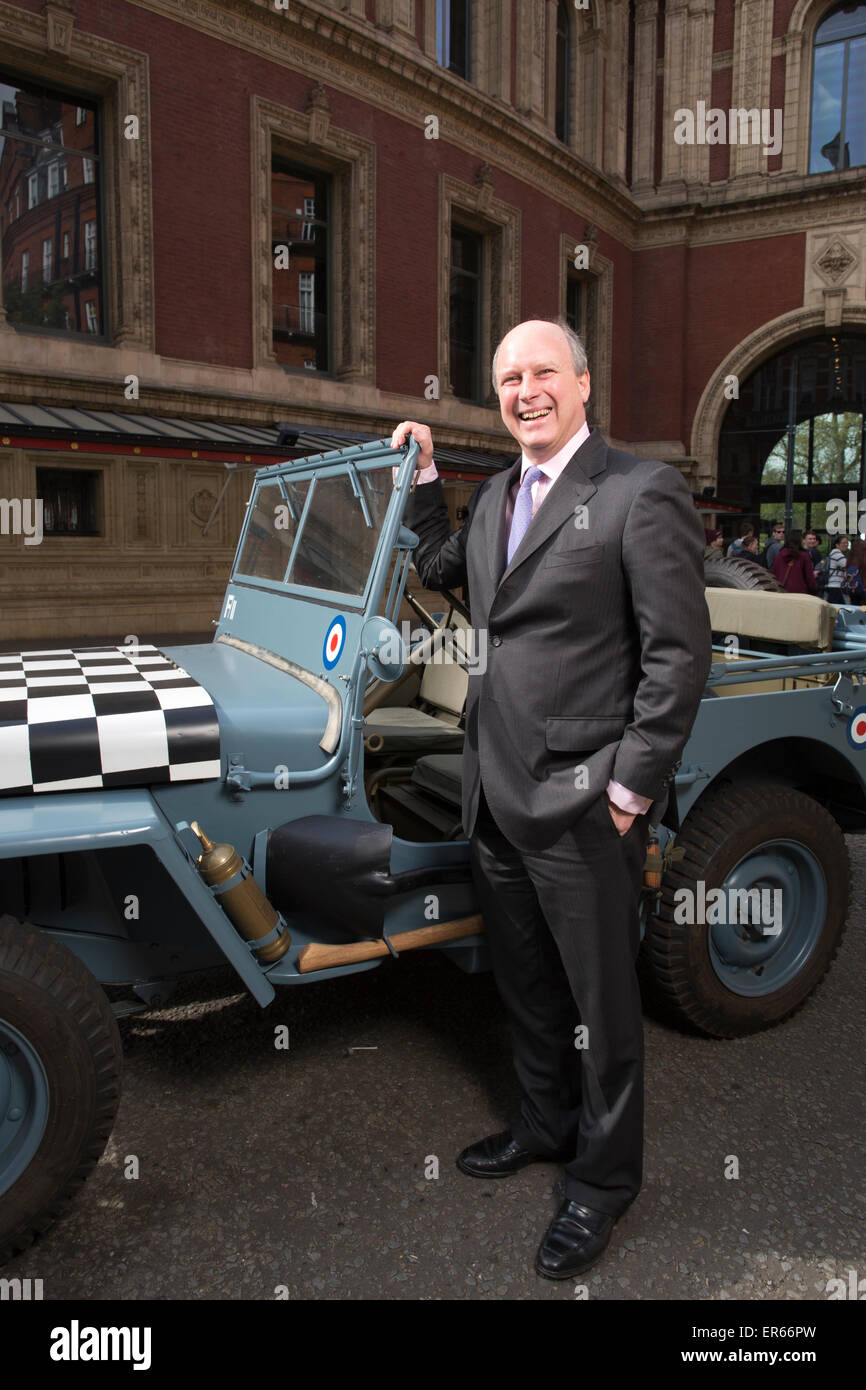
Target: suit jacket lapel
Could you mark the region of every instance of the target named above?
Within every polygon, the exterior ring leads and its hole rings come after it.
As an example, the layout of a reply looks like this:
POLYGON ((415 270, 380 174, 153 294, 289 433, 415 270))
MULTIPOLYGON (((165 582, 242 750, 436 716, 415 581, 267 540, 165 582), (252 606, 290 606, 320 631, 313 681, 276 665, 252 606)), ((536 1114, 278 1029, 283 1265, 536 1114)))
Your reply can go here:
POLYGON ((520 457, 509 471, 496 480, 498 490, 491 499, 488 539, 488 551, 493 578, 497 586, 557 530, 577 506, 585 504, 598 490, 591 478, 606 466, 607 446, 597 429, 593 429, 590 436, 571 458, 541 507, 534 516, 510 563, 506 566, 505 522, 508 492, 520 472, 520 457))

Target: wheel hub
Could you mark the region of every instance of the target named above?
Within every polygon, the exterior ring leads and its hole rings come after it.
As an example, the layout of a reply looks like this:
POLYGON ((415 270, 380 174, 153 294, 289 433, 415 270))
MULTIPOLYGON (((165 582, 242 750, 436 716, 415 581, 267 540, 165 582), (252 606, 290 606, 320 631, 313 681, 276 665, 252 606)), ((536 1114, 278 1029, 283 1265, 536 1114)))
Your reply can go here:
POLYGON ((0 1195, 7 1191, 27 1168, 38 1150, 47 1123, 49 1107, 49 1086, 40 1058, 24 1036, 4 1020, 0 1019, 0 1195))
POLYGON ((708 943, 713 968, 726 987, 736 994, 753 997, 775 993, 789 983, 801 970, 819 940, 826 915, 828 898, 825 876, 819 860, 804 844, 792 840, 780 839, 763 844, 737 862, 722 883, 723 897, 721 920, 709 926, 708 943))

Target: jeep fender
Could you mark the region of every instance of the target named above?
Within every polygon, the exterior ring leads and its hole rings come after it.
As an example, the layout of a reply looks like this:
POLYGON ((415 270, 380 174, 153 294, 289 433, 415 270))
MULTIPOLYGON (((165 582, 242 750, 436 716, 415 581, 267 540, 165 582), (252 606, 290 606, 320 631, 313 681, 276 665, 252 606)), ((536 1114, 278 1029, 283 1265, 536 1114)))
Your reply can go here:
POLYGON ((195 868, 192 860, 180 844, 174 828, 145 789, 120 789, 108 792, 62 793, 25 797, 12 797, 0 800, 0 859, 54 853, 73 853, 91 848, 104 849, 140 844, 149 846, 186 898, 194 912, 262 1007, 272 1001, 276 992, 195 868))

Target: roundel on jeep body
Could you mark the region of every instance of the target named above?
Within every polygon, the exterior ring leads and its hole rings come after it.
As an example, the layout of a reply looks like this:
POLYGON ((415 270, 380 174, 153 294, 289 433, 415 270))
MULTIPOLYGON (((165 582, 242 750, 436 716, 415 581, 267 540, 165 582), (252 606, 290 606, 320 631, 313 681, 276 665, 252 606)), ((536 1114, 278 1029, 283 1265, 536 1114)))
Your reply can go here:
POLYGON ((857 749, 866 749, 866 706, 862 706, 855 710, 848 723, 846 731, 848 741, 851 746, 857 749))
POLYGON ((331 670, 336 665, 345 644, 346 634, 346 621, 341 615, 336 615, 330 622, 326 631, 323 646, 323 662, 326 669, 331 670))

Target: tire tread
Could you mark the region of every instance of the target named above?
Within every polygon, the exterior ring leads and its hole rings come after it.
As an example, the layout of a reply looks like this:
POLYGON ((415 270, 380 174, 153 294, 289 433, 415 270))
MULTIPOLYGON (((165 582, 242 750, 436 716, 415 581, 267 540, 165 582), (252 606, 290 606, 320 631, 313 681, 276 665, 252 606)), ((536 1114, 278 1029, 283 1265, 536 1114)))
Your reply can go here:
POLYGON ((30 1215, 6 1233, 0 1245, 0 1264, 31 1246, 35 1239, 44 1234, 65 1211, 103 1153, 114 1123, 121 1092, 122 1048, 118 1027, 109 1001, 86 966, 62 944, 7 914, 0 916, 0 967, 43 990, 61 1005, 87 1045, 93 1062, 95 1089, 92 1122, 74 1169, 44 1208, 36 1216, 30 1215))

